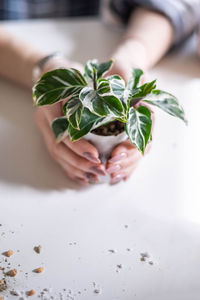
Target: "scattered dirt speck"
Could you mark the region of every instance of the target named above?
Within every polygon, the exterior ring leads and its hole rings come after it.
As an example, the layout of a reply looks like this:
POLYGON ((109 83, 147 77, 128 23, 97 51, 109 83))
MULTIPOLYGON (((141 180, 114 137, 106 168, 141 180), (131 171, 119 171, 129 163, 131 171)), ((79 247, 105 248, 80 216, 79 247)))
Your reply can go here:
POLYGON ((40 254, 42 249, 42 247, 43 246, 39 245, 34 247, 34 251, 38 254, 40 254))
POLYGON ((44 272, 44 267, 40 267, 35 269, 32 271, 35 273, 40 273, 44 272))
POLYGON ((116 250, 112 249, 109 249, 108 252, 112 253, 116 253, 116 250))
POLYGON ((14 253, 14 251, 13 250, 9 250, 7 251, 2 253, 4 256, 9 257, 13 255, 14 253))
POLYGON ((13 290, 11 290, 10 293, 11 295, 16 296, 20 296, 20 295, 17 291, 13 290))
POLYGON ((1 279, 0 282, 0 292, 1 292, 7 289, 6 279, 5 281, 5 279, 1 279))
POLYGON ((100 294, 101 292, 101 290, 96 288, 95 290, 94 288, 94 293, 96 294, 100 294))
POLYGON ((33 289, 31 290, 26 293, 28 297, 29 296, 32 296, 36 294, 36 291, 33 289))
POLYGON ((14 277, 16 276, 18 272, 17 269, 13 269, 9 271, 5 274, 7 275, 5 276, 14 277))
POLYGON ((122 269, 122 264, 118 264, 117 267, 118 269, 122 269))

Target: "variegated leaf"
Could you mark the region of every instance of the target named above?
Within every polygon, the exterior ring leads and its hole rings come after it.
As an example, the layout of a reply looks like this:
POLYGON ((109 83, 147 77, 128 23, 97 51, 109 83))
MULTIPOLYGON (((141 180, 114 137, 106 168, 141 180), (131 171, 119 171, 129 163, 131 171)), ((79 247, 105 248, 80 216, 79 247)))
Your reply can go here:
POLYGON ((151 131, 152 125, 151 114, 150 110, 146 107, 145 106, 141 106, 136 109, 132 107, 130 108, 128 121, 126 125, 126 129, 127 135, 128 135, 130 140, 138 149, 140 151, 144 154, 146 146, 151 136, 151 131))
POLYGON ((156 88, 156 83, 155 85, 156 80, 151 81, 153 82, 146 83, 143 85, 132 90, 133 91, 129 90, 129 92, 127 102, 128 108, 130 105, 132 106, 136 105, 139 102, 147 95, 156 88))
POLYGON ((108 77, 105 79, 109 80, 112 90, 115 96, 121 100, 122 102, 124 99, 125 85, 125 81, 118 75, 113 75, 108 77))
POLYGON ((59 142, 61 141, 68 136, 68 127, 69 123, 66 117, 64 116, 62 117, 56 118, 52 123, 52 128, 56 138, 56 141, 59 142))
POLYGON ((111 69, 113 64, 113 60, 109 60, 109 61, 98 64, 97 69, 97 77, 98 79, 103 76, 111 69))
POLYGON ((57 102, 61 100, 65 99, 70 96, 79 94, 82 88, 84 88, 87 84, 84 78, 78 70, 72 68, 70 69, 58 69, 45 73, 38 82, 34 85, 33 90, 33 95, 34 103, 39 106, 44 105, 49 105, 57 102))
POLYGON ((107 62, 104 62, 99 64, 98 61, 99 60, 93 59, 95 60, 90 60, 86 63, 85 70, 85 75, 89 80, 93 80, 96 74, 96 79, 100 78, 101 77, 107 73, 112 66, 113 65, 113 61, 111 60, 107 62))
POLYGON ((85 87, 81 92, 79 96, 81 101, 82 101, 84 107, 87 107, 91 112, 96 114, 100 116, 106 116, 109 114, 115 116, 120 117, 124 116, 124 109, 122 104, 120 100, 113 94, 108 80, 106 79, 99 79, 98 82, 97 90, 95 90, 89 87, 85 87))
POLYGON ((158 90, 154 90, 141 101, 143 101, 158 107, 162 109, 164 111, 173 116, 177 117, 182 120, 187 124, 187 120, 186 120, 184 111, 182 107, 180 105, 176 97, 171 94, 164 91, 158 90))
POLYGON ((142 70, 141 69, 133 68, 132 71, 132 76, 130 80, 129 80, 127 85, 128 89, 132 91, 133 90, 137 88, 140 82, 142 75, 144 74, 142 70))
POLYGON ((75 141, 81 138, 87 134, 87 133, 91 131, 95 123, 98 119, 103 119, 98 116, 94 114, 91 113, 89 109, 85 108, 84 109, 82 113, 82 116, 81 121, 79 125, 80 129, 76 129, 69 124, 68 130, 72 141, 75 141))
POLYGON ((67 118, 69 122, 74 128, 79 129, 79 126, 81 119, 83 108, 82 102, 80 100, 77 96, 73 96, 67 101, 63 107, 63 111, 67 118))

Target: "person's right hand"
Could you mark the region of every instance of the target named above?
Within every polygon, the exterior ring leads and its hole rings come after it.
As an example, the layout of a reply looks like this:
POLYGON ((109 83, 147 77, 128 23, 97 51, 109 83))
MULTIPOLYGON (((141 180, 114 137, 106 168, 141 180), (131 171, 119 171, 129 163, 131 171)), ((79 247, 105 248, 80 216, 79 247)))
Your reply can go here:
MULTIPOLYGON (((99 154, 97 149, 90 143, 83 138, 78 141, 74 142, 70 141, 69 137, 68 137, 62 141, 64 142, 56 143, 56 139, 52 130, 51 125, 54 119, 63 115, 62 110, 63 102, 59 102, 53 105, 38 107, 35 116, 35 120, 43 136, 46 145, 49 152, 52 157, 64 170, 71 179, 81 184, 86 185, 90 182, 99 182, 99 175, 106 175, 105 168, 104 164, 98 158, 99 154)), ((70 65, 68 63, 67 67, 71 67, 72 66, 80 70, 80 66, 76 64, 70 65)), ((49 68, 43 71, 46 72, 56 68, 56 65, 54 65, 49 68)))

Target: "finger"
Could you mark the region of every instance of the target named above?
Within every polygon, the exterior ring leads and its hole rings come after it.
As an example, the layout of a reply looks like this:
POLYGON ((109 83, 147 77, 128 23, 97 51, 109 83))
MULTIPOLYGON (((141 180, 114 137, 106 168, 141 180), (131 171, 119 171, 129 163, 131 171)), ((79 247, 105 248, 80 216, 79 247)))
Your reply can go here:
POLYGON ((63 160, 59 158, 59 162, 60 162, 64 170, 65 168, 70 178, 73 178, 71 179, 76 180, 76 178, 81 178, 81 179, 90 183, 95 183, 100 181, 99 178, 100 177, 96 174, 91 173, 89 172, 85 172, 81 170, 80 169, 75 167, 69 163, 67 163, 63 160))
POLYGON ((84 139, 81 139, 77 141, 73 142, 71 142, 69 137, 67 137, 63 142, 74 152, 80 156, 83 157, 92 162, 98 164, 101 162, 99 158, 98 159, 99 155, 98 151, 91 143, 84 139))
POLYGON ((78 155, 71 150, 62 143, 56 144, 55 142, 51 150, 51 154, 55 160, 58 157, 62 159, 67 163, 85 172, 93 173, 94 174, 104 176, 106 175, 104 163, 101 163, 97 165, 78 155))
POLYGON ((120 182, 122 180, 127 180, 136 169, 137 168, 137 164, 135 164, 127 168, 122 171, 116 172, 112 174, 111 175, 111 184, 114 184, 120 182))
POLYGON ((123 172, 125 169, 131 166, 135 166, 135 165, 139 164, 139 163, 141 159, 142 158, 140 154, 136 152, 135 155, 129 156, 127 157, 129 158, 119 161, 121 162, 115 163, 108 163, 107 166, 106 171, 109 175, 110 174, 121 171, 123 172))
POLYGON ((124 159, 126 159, 130 154, 131 156, 134 152, 138 152, 137 148, 131 143, 129 139, 120 144, 116 147, 115 147, 113 151, 110 159, 109 160, 110 163, 115 163, 119 162, 124 159))
MULTIPOLYGON (((58 163, 64 170, 71 179, 79 182, 83 184, 87 184, 89 180, 92 184, 92 182, 99 182, 99 177, 95 174, 88 172, 84 172, 79 169, 76 167, 66 162, 66 160, 61 157, 56 155, 54 158, 58 163)), ((44 119, 42 123, 40 123, 41 131, 44 137, 45 142, 48 149, 51 155, 52 155, 52 149, 54 149, 55 145, 55 138, 50 128, 49 127, 47 120, 44 119)))
POLYGON ((97 175, 87 172, 86 173, 79 169, 69 164, 68 164, 63 160, 59 158, 58 157, 57 161, 70 179, 84 185, 88 185, 88 183, 95 183, 99 182, 99 178, 97 175))

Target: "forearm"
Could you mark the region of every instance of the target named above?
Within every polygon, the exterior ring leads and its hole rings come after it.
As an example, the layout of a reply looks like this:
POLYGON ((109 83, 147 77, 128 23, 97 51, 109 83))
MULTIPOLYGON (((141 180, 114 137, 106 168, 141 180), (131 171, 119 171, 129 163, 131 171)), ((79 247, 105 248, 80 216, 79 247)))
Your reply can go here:
POLYGON ((150 68, 157 63, 170 47, 172 45, 174 37, 174 33, 173 28, 169 20, 164 16, 158 13, 144 9, 145 8, 138 8, 132 15, 130 19, 129 25, 125 35, 123 41, 116 51, 116 56, 126 56, 129 61, 130 66, 136 66, 146 69, 150 68))
POLYGON ((20 41, 15 37, 9 34, 4 28, 0 26, 0 76, 4 77, 28 88, 32 88, 32 71, 35 64, 38 61, 45 55, 42 51, 35 49, 30 45, 20 40, 20 41))

